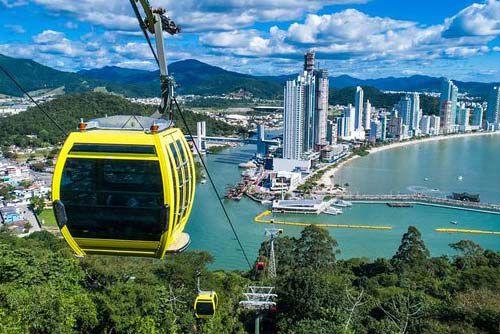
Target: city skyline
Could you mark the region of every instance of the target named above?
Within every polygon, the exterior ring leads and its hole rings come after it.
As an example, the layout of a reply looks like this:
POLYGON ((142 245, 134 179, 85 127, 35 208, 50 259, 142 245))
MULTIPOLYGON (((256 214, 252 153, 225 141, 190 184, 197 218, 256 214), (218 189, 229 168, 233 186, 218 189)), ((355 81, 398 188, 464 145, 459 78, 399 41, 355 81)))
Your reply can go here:
MULTIPOLYGON (((179 37, 168 39, 169 51, 167 55, 169 61, 192 58, 231 70, 252 74, 289 74, 301 63, 302 53, 315 47, 318 61, 332 76, 347 74, 362 78, 373 78, 419 74, 441 77, 445 76, 463 81, 500 81, 500 70, 497 65, 500 58, 499 30, 496 23, 500 18, 500 1, 449 1, 437 3, 426 0, 417 2, 404 1, 356 0, 313 1, 301 2, 294 0, 265 1, 255 0, 247 2, 206 0, 177 3, 170 1, 152 1, 153 5, 161 5, 167 8, 171 17, 185 28, 179 37)), ((1 0, 0 5, 1 37, 0 52, 9 56, 30 58, 61 70, 74 70, 114 65, 133 68, 154 69, 154 65, 131 11, 117 0, 66 2, 55 0, 1 0)))

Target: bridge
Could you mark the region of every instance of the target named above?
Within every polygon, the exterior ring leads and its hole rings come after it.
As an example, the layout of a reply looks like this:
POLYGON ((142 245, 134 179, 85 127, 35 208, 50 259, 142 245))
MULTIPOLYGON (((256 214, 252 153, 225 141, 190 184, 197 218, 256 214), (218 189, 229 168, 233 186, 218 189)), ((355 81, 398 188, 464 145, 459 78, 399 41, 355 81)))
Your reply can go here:
POLYGON ((384 202, 389 203, 406 202, 416 204, 449 208, 480 212, 489 213, 500 215, 500 204, 490 204, 484 203, 468 202, 444 198, 434 197, 419 193, 414 194, 383 194, 367 195, 349 194, 338 196, 342 199, 352 201, 364 203, 377 203, 384 202))
MULTIPOLYGON (((257 144, 259 139, 251 138, 227 137, 219 136, 202 136, 203 140, 207 142, 212 142, 223 143, 232 142, 250 144, 257 144)), ((278 145, 280 141, 276 140, 265 140, 262 142, 272 145, 278 145)), ((198 135, 193 135, 193 139, 196 140, 198 139, 198 135)), ((186 139, 189 140, 191 139, 189 135, 185 135, 186 139)))

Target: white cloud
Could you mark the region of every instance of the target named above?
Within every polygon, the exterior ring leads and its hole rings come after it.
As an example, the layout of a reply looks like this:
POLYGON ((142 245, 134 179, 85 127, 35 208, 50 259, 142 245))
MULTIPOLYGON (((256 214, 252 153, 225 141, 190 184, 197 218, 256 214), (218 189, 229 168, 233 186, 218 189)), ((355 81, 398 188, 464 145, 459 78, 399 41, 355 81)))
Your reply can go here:
POLYGON ((53 30, 44 30, 43 32, 33 36, 33 41, 36 43, 44 44, 55 43, 62 40, 65 36, 64 33, 55 31, 53 30))
POLYGON ((459 12, 459 13, 446 21, 446 29, 443 35, 446 37, 479 36, 500 36, 500 0, 490 0, 482 4, 475 3, 459 12))
MULTIPOLYGON (((168 10, 168 14, 188 32, 231 30, 238 28, 247 27, 257 22, 282 21, 297 19, 310 12, 314 12, 328 5, 339 4, 365 3, 369 0, 231 0, 187 0, 183 1, 171 0, 153 0, 149 2, 154 6, 160 6, 168 10)), ((127 1, 119 0, 81 0, 77 1, 57 0, 32 0, 54 12, 70 13, 75 19, 108 28, 132 30, 137 28, 137 23, 132 10, 127 1)))
POLYGON ((4 27, 9 30, 17 34, 22 34, 26 33, 26 31, 22 25, 12 24, 5 24, 4 27))
POLYGON ((23 6, 27 4, 29 2, 26 0, 0 0, 0 4, 7 8, 11 8, 23 6))

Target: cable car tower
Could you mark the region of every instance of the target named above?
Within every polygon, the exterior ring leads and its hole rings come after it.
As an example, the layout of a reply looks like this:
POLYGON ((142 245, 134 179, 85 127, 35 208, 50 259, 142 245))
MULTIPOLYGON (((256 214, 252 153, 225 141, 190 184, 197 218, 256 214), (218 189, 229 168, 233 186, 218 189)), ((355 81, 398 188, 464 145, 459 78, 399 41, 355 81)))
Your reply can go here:
POLYGON ((255 334, 260 334, 260 321, 261 321, 263 312, 271 309, 276 307, 276 303, 273 299, 277 297, 277 295, 273 293, 274 287, 268 286, 247 286, 247 292, 243 293, 246 299, 239 303, 240 307, 250 311, 256 311, 255 326, 255 334))
POLYGON ((265 231, 265 235, 270 238, 269 239, 269 249, 270 247, 269 254, 269 261, 268 274, 270 278, 275 278, 276 276, 276 263, 274 245, 275 238, 276 240, 278 236, 283 233, 283 229, 279 229, 274 227, 274 224, 271 220, 272 227, 270 228, 266 228, 265 231))

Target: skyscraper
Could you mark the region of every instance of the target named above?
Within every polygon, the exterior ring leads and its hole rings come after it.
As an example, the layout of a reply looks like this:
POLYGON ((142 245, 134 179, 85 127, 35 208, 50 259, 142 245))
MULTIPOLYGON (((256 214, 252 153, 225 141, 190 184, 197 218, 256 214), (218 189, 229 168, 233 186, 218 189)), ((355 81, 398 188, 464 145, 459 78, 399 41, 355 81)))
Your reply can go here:
POLYGON ((459 107, 458 105, 458 111, 457 116, 459 128, 461 132, 465 132, 470 130, 469 122, 470 110, 470 109, 465 107, 465 104, 462 103, 459 107))
POLYGON ((364 109, 363 118, 363 126, 365 130, 369 130, 370 129, 371 121, 371 115, 372 107, 370 102, 367 98, 363 111, 364 109))
POLYGON ((354 124, 354 128, 356 131, 360 130, 363 124, 362 125, 363 109, 363 104, 364 94, 363 89, 359 86, 356 87, 355 100, 355 111, 354 124))
MULTIPOLYGON (((451 112, 451 121, 452 119, 451 125, 457 124, 457 107, 458 91, 458 87, 450 80, 445 79, 442 83, 440 99, 440 110, 442 110, 444 105, 447 100, 451 102, 450 108, 451 112)), ((449 129, 449 131, 453 131, 454 127, 449 129)))
POLYGON ((496 87, 493 87, 489 97, 488 102, 486 117, 487 122, 490 127, 493 125, 495 130, 499 130, 500 128, 500 86, 496 87))
POLYGON ((310 73, 314 71, 315 59, 315 52, 311 50, 304 55, 304 71, 310 73))
POLYGON ((431 130, 430 134, 433 135, 438 135, 440 132, 440 117, 438 116, 433 115, 431 116, 430 117, 430 126, 431 130))
POLYGON ((304 100, 305 82, 304 77, 299 76, 297 80, 293 80, 287 81, 284 91, 284 118, 283 141, 283 158, 288 159, 300 159, 303 149, 304 105, 304 100))
POLYGON ((327 121, 327 142, 329 145, 333 145, 337 143, 337 123, 335 123, 332 121, 327 121))
POLYGON ((314 140, 316 145, 325 145, 327 140, 326 140, 328 104, 329 94, 329 89, 328 72, 322 69, 315 71, 316 105, 315 117, 314 124, 315 124, 314 131, 315 129, 314 140))
POLYGON ((421 112, 420 105, 420 97, 418 93, 413 93, 411 94, 410 95, 410 103, 411 101, 410 110, 411 108, 410 115, 410 128, 413 132, 414 135, 417 135, 419 131, 420 127, 421 112))
POLYGON ((410 127, 412 119, 412 100, 411 100, 409 95, 404 95, 406 96, 402 97, 397 106, 398 113, 403 120, 403 124, 408 126, 409 127, 410 127))
POLYGON ((454 132, 455 123, 453 118, 452 107, 453 104, 451 100, 445 100, 443 104, 442 102, 440 113, 440 124, 441 132, 444 134, 448 134, 454 132))
POLYGON ((471 125, 480 129, 482 128, 483 122, 483 116, 484 112, 483 108, 481 104, 476 104, 474 107, 472 114, 472 116, 471 125))
POLYGON ((420 128, 423 135, 430 135, 431 133, 431 121, 430 116, 425 115, 425 116, 422 117, 420 124, 420 128))

